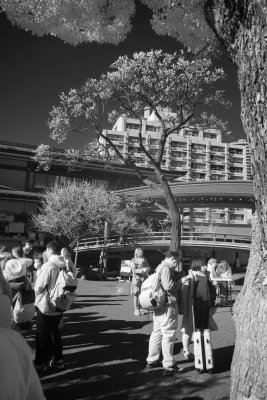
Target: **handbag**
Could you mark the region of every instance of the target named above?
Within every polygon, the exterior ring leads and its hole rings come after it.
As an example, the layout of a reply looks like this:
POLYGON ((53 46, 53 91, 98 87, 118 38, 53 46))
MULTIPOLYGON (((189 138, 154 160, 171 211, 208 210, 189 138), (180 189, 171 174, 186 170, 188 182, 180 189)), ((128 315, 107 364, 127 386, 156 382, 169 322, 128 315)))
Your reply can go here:
POLYGON ((14 322, 19 324, 22 323, 28 322, 32 320, 34 315, 35 309, 34 303, 35 299, 35 293, 33 289, 31 289, 27 291, 20 291, 14 296, 13 301, 16 297, 15 307, 14 305, 13 314, 13 318, 14 322))

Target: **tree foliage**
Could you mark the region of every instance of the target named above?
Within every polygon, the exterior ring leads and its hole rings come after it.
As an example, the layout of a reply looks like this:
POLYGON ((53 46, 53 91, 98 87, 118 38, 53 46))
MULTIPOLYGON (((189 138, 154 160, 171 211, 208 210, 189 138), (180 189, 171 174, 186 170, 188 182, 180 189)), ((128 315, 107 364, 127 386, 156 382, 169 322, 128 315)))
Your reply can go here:
MULTIPOLYGON (((174 219, 178 220, 179 212, 162 167, 164 150, 168 137, 186 127, 208 129, 217 128, 227 133, 227 124, 222 121, 211 112, 212 107, 217 104, 227 106, 228 102, 224 98, 224 91, 216 89, 217 82, 225 77, 223 70, 213 66, 211 60, 205 57, 195 57, 188 58, 183 52, 171 54, 165 53, 160 50, 153 50, 149 52, 135 53, 132 58, 125 56, 119 57, 111 66, 111 70, 97 79, 89 78, 80 89, 72 89, 67 93, 60 94, 60 106, 54 106, 50 114, 49 126, 52 139, 63 142, 72 134, 83 131, 89 133, 90 142, 93 134, 96 140, 97 147, 91 142, 81 154, 77 151, 68 151, 68 160, 72 154, 75 160, 99 155, 104 159, 112 157, 116 158, 135 171, 144 184, 159 187, 163 190, 167 205, 166 211, 172 219, 173 225, 173 239, 179 235, 174 219), (134 158, 130 153, 124 154, 112 140, 104 135, 103 130, 106 126, 108 118, 112 123, 121 115, 137 118, 140 122, 139 137, 140 150, 147 158, 154 170, 158 186, 153 182, 147 180, 138 167, 134 158), (160 124, 159 143, 156 155, 152 155, 144 141, 142 134, 142 125, 143 113, 146 108, 150 109, 160 124)), ((36 158, 44 165, 52 163, 53 155, 47 146, 42 145, 38 148, 36 158)))
MULTIPOLYGON (((97 79, 89 78, 80 89, 72 89, 67 93, 60 94, 60 106, 54 106, 50 114, 49 126, 52 139, 63 142, 72 134, 83 131, 94 134, 96 139, 103 138, 103 129, 106 128, 107 118, 112 122, 121 115, 127 115, 142 120, 144 110, 148 107, 153 111, 161 126, 161 131, 159 151, 155 158, 147 151, 142 141, 140 129, 140 148, 154 166, 159 166, 162 160, 164 146, 168 137, 174 132, 178 133, 181 128, 188 126, 193 126, 204 129, 217 128, 228 134, 227 125, 211 112, 213 106, 217 104, 227 106, 228 102, 224 98, 224 90, 216 90, 216 82, 226 77, 222 69, 213 67, 210 58, 187 58, 184 53, 165 54, 160 50, 155 51, 135 53, 132 58, 125 56, 120 57, 111 66, 111 71, 97 79)), ((130 155, 124 156, 114 144, 107 139, 108 143, 118 158, 130 166, 133 161, 130 155)), ((101 155, 104 159, 107 155, 102 149, 98 147, 98 153, 93 153, 97 147, 90 144, 82 155, 86 157, 101 155)), ((49 148, 42 145, 38 150, 38 156, 44 163, 52 159, 47 158, 49 148)), ((76 152, 77 158, 80 153, 76 152)))
POLYGON ((42 231, 48 232, 54 235, 66 235, 70 240, 77 239, 84 234, 92 237, 99 236, 103 236, 105 221, 109 223, 110 233, 114 235, 127 235, 145 229, 143 225, 139 224, 133 215, 134 207, 134 203, 115 194, 107 191, 101 186, 95 186, 88 183, 78 183, 74 182, 63 185, 58 185, 52 188, 46 190, 41 200, 41 205, 37 214, 33 216, 33 222, 36 228, 42 231))
POLYGON ((24 29, 29 30, 35 35, 42 36, 46 34, 50 34, 59 38, 73 45, 76 45, 83 42, 93 42, 117 44, 123 40, 131 29, 131 18, 135 10, 135 3, 131 0, 117 0, 115 1, 97 0, 14 0, 0 0, 0 6, 12 23, 24 29))

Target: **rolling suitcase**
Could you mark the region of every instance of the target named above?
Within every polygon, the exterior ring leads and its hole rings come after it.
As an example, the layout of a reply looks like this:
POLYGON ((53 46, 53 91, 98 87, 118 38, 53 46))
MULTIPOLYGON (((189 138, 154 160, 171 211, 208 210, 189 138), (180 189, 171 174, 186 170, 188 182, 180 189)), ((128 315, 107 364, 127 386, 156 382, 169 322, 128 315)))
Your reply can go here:
POLYGON ((192 302, 192 308, 193 330, 194 353, 195 363, 195 367, 198 372, 201 373, 205 371, 212 373, 214 364, 213 359, 213 354, 210 336, 210 329, 196 329, 195 320, 194 306, 194 302, 192 302))
POLYGON ((202 330, 196 330, 194 333, 194 348, 195 366, 196 370, 200 373, 206 371, 210 373, 212 372, 214 364, 213 361, 213 354, 210 337, 210 331, 209 329, 206 329, 202 330))

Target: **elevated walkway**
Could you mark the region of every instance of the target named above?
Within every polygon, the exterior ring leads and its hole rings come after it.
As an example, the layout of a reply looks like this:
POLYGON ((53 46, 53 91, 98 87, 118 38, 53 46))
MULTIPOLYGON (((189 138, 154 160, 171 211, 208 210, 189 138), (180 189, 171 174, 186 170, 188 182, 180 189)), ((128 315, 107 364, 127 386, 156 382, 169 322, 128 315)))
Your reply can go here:
MULTIPOLYGON (((135 248, 137 245, 145 248, 148 247, 156 247, 156 248, 169 246, 171 237, 169 232, 151 232, 149 233, 132 236, 121 237, 119 236, 113 236, 106 239, 103 237, 98 237, 92 238, 86 237, 80 240, 78 250, 80 252, 86 252, 92 250, 99 250, 103 248, 110 249, 135 248)), ((188 246, 199 247, 203 246, 208 247, 221 247, 231 249, 237 249, 250 250, 251 242, 251 236, 243 234, 229 234, 213 233, 191 232, 186 232, 182 234, 181 243, 182 246, 188 246)))

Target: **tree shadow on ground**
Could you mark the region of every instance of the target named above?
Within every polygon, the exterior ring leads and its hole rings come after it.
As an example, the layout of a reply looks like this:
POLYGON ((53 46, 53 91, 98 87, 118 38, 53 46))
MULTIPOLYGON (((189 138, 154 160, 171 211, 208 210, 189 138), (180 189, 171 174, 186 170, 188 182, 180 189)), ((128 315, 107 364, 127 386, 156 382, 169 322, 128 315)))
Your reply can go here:
MULTIPOLYGON (((211 385, 218 385, 220 381, 219 377, 206 374, 206 378, 199 379, 197 372, 194 378, 183 375, 195 368, 191 366, 185 366, 183 373, 177 377, 163 377, 161 368, 150 370, 145 369, 145 361, 148 345, 149 335, 137 332, 151 321, 140 320, 136 321, 112 320, 97 320, 94 315, 75 313, 75 320, 71 314, 65 317, 65 330, 63 338, 66 367, 63 371, 50 370, 41 380, 48 400, 62 398, 66 400, 83 399, 130 399, 134 400, 141 399, 162 400, 194 398, 206 400, 205 397, 198 396, 199 392, 211 385)), ((181 344, 177 342, 175 346, 175 353, 180 352, 181 344)), ((216 357, 220 357, 220 352, 216 351, 216 357)))

